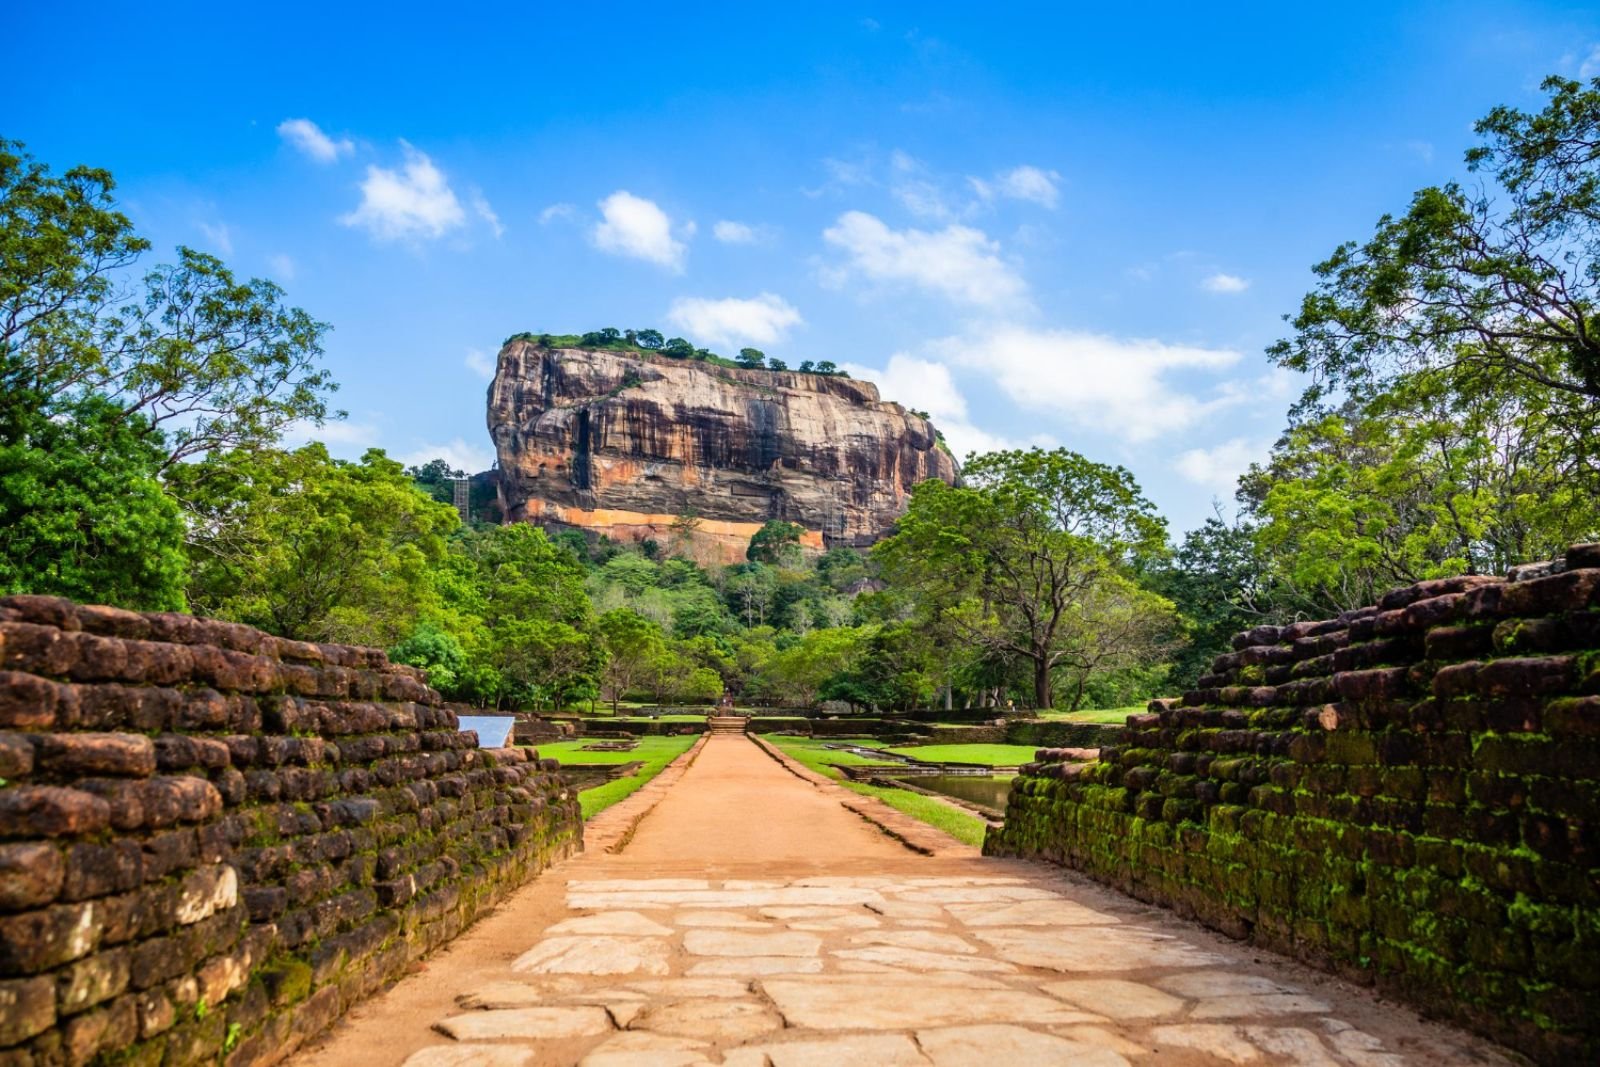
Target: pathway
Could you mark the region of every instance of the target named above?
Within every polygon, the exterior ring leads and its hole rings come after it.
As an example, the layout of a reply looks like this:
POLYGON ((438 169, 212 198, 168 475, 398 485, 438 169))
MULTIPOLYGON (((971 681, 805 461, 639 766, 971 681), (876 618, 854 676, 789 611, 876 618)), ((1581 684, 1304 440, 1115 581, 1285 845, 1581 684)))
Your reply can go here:
POLYGON ((662 790, 640 794, 602 816, 614 853, 596 847, 548 872, 389 992, 357 1009, 326 1040, 296 1057, 295 1067, 518 1067, 580 1063, 587 1067, 946 1065, 1296 1064, 1359 1067, 1507 1062, 1488 1046, 1317 972, 1252 950, 1051 867, 988 859, 958 845, 915 854, 842 803, 878 816, 842 787, 793 772, 750 739, 725 734, 708 738, 685 772, 669 767, 662 790), (630 839, 624 829, 647 809, 630 839))

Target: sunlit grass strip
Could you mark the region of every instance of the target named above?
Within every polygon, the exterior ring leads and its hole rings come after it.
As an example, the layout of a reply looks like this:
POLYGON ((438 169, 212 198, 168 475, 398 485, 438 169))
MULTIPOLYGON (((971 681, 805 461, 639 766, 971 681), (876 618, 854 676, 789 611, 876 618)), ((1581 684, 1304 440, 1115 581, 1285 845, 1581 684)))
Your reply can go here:
POLYGON ((892 752, 927 762, 944 762, 1016 767, 1033 759, 1037 746, 1000 744, 951 744, 945 745, 906 746, 887 749, 892 752))
POLYGON ((564 764, 610 764, 643 761, 643 766, 632 776, 611 781, 580 792, 579 798, 583 816, 586 820, 641 788, 674 759, 689 749, 699 738, 693 735, 642 738, 634 750, 627 752, 585 752, 580 749, 585 742, 564 742, 538 746, 541 758, 556 758, 564 764))

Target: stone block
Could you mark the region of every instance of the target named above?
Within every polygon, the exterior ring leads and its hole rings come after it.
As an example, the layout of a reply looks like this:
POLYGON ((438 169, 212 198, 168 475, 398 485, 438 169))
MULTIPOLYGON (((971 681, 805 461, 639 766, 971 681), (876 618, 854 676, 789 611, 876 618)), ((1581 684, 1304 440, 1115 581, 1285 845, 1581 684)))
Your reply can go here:
POLYGON ((82 835, 103 831, 111 825, 111 808, 102 798, 80 789, 22 784, 0 790, 0 835, 25 838, 82 835))
POLYGON ((35 974, 83 957, 94 950, 100 942, 103 926, 94 902, 55 905, 37 910, 0 917, 0 975, 20 975, 35 974))
POLYGON ((0 1047, 11 1047, 51 1029, 57 1022, 55 981, 49 975, 31 978, 0 981, 0 1047))
POLYGON ((156 756, 154 744, 149 737, 135 734, 105 733, 49 733, 32 735, 38 771, 66 777, 104 775, 130 777, 147 777, 156 771, 156 756))
POLYGON ((0 670, 0 728, 27 730, 54 728, 57 724, 56 716, 60 690, 56 683, 36 675, 14 670, 0 670))

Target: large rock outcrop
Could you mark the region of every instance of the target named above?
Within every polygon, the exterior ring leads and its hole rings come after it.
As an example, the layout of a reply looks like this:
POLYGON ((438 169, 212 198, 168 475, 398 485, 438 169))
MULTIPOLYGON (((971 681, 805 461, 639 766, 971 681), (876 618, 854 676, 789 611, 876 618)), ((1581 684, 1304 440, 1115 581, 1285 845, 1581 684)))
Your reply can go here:
POLYGON ((692 550, 703 559, 740 560, 752 534, 771 518, 804 526, 804 547, 867 546, 887 533, 904 509, 912 486, 930 477, 954 482, 958 468, 927 420, 880 398, 875 385, 843 377, 722 367, 715 364, 600 350, 550 349, 515 339, 502 348, 489 394, 488 425, 499 458, 501 503, 507 520, 583 529, 619 540, 655 539, 664 543, 684 534, 680 516, 696 514, 692 550))

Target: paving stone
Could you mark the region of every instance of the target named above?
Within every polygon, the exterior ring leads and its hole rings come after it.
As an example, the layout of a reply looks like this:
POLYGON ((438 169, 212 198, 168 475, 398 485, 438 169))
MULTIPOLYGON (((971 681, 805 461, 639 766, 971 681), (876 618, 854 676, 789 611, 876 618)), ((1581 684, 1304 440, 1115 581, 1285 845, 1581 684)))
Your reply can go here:
POLYGON ((1135 1057, 1151 1055, 1153 1050, 1148 1044, 1141 1044, 1099 1026, 1088 1025, 1059 1028, 1055 1031, 1071 1039, 1110 1050, 1124 1056, 1135 1057))
POLYGON ((1065 930, 1025 929, 975 930, 973 936, 991 945, 1002 958, 1027 966, 1045 967, 1063 971, 1125 971, 1153 967, 1201 967, 1226 962, 1224 957, 1200 949, 1176 938, 1127 925, 1115 927, 1076 927, 1065 930))
POLYGON ((668 936, 673 933, 672 929, 654 921, 637 912, 619 911, 580 916, 556 924, 545 931, 547 935, 562 934, 585 934, 647 936, 668 936))
POLYGON ((691 1067, 710 1063, 703 1052, 704 1043, 686 1038, 640 1032, 628 1032, 615 1035, 588 1053, 580 1063, 580 1067, 691 1067))
POLYGON ((946 887, 942 886, 912 887, 893 891, 895 898, 906 902, 943 904, 954 903, 973 903, 993 905, 1009 901, 1062 901, 1060 895, 1051 891, 1028 885, 992 885, 982 886, 946 887))
POLYGON ((692 977, 728 976, 750 978, 771 975, 796 974, 817 974, 823 970, 823 962, 820 958, 790 957, 733 957, 729 958, 707 958, 694 963, 687 969, 687 974, 692 977))
POLYGON ((613 1026, 604 1008, 588 1006, 569 1007, 538 1007, 504 1010, 482 1010, 449 1017, 435 1025, 435 1029, 460 1041, 507 1039, 555 1039, 597 1035, 612 1032, 613 1026))
POLYGON ((916 930, 888 930, 859 935, 851 939, 854 944, 877 944, 942 953, 971 954, 978 950, 957 935, 916 930))
POLYGON ((1029 900, 997 904, 967 903, 952 903, 947 906, 948 912, 969 927, 1016 926, 1110 925, 1120 922, 1116 917, 1064 900, 1029 900))
POLYGON ((783 1020, 766 1005, 753 1001, 706 999, 651 1004, 640 1011, 628 1026, 632 1030, 644 1030, 723 1043, 744 1042, 782 1028, 783 1020))
POLYGON ((729 978, 667 978, 632 982, 628 987, 649 996, 668 998, 741 998, 751 995, 751 986, 750 982, 729 978))
POLYGON ((1085 979, 1050 983, 1040 987, 1045 991, 1084 1009, 1097 1012, 1115 1019, 1146 1019, 1175 1014, 1184 1008, 1185 1001, 1148 985, 1119 979, 1085 979))
POLYGON ((1292 1064, 1296 1067, 1340 1067, 1339 1060, 1330 1055, 1318 1036, 1310 1030, 1298 1028, 1274 1028, 1258 1026, 1246 1026, 1245 1031, 1248 1038, 1276 1062, 1292 1064))
POLYGON ((757 920, 741 913, 721 911, 687 911, 678 913, 673 920, 674 924, 681 927, 712 927, 769 930, 776 929, 774 924, 757 920))
POLYGON ((1403 1057, 1386 1051, 1378 1038, 1359 1030, 1342 1020, 1323 1018, 1321 1022, 1338 1054, 1355 1067, 1403 1067, 1405 1061, 1403 1057))
POLYGON ((837 959, 869 962, 920 971, 926 970, 959 971, 990 973, 1011 973, 1016 969, 1005 962, 982 956, 958 955, 885 945, 872 947, 835 950, 830 954, 837 959))
POLYGON ((977 1067, 999 1063, 1028 1064, 1070 1064, 1074 1067, 1127 1067, 1128 1062, 1122 1055, 1109 1049, 1066 1038, 1009 1025, 981 1025, 917 1031, 917 1042, 936 1067, 977 1067))
POLYGON ((1189 972, 1159 979, 1153 983, 1170 992, 1193 999, 1248 995, 1258 995, 1303 992, 1299 989, 1281 984, 1266 977, 1219 971, 1189 972))
POLYGON ((725 1053, 723 1062, 728 1067, 765 1067, 769 1063, 774 1067, 842 1067, 846 1065, 870 1065, 874 1067, 928 1067, 930 1061, 920 1053, 911 1038, 897 1034, 854 1035, 822 1040, 812 1039, 744 1046, 725 1053))
POLYGON ((632 879, 572 880, 567 883, 568 892, 640 892, 703 890, 711 888, 711 882, 703 879, 664 878, 660 879, 632 879))
POLYGON ((756 933, 710 929, 693 929, 684 934, 683 942, 684 950, 694 955, 726 957, 779 956, 811 957, 817 955, 821 948, 821 939, 811 934, 800 932, 756 933))
POLYGON ((880 920, 863 908, 849 908, 825 906, 780 906, 763 908, 760 913, 763 917, 781 921, 791 929, 814 931, 833 931, 876 928, 881 925, 880 920))
POLYGON ((460 1007, 472 1009, 495 1009, 529 1007, 548 1003, 567 990, 552 990, 546 986, 514 982, 497 982, 487 984, 457 996, 456 1001, 460 1007))
POLYGON ((1154 1045, 1158 1056, 1173 1048, 1198 1050, 1226 1063, 1245 1064, 1261 1061, 1261 1053, 1245 1036, 1239 1027, 1220 1024, 1181 1024, 1156 1027, 1146 1032, 1144 1036, 1154 1045))
POLYGON ((637 939, 612 936, 558 936, 545 939, 512 963, 511 970, 521 973, 605 975, 639 973, 664 976, 669 973, 668 959, 670 951, 668 941, 652 938, 637 939))
POLYGON ((761 986, 791 1026, 821 1030, 881 1030, 987 1022, 1000 1020, 1046 1024, 1066 1024, 1104 1021, 1100 1017, 1072 1010, 1046 996, 1008 988, 990 989, 931 982, 887 982, 867 976, 838 976, 826 981, 801 978, 769 978, 761 986))
POLYGON ((881 924, 867 914, 850 914, 828 919, 806 919, 792 920, 785 924, 790 929, 811 932, 847 932, 878 928, 881 924))
POLYGON ((404 1061, 403 1067, 533 1067, 536 1061, 535 1053, 529 1048, 499 1044, 454 1044, 427 1047, 414 1053, 404 1061))
POLYGON ((1227 1018, 1245 1018, 1289 1014, 1322 1014, 1332 1009, 1328 1003, 1306 995, 1289 993, 1273 993, 1253 996, 1227 996, 1203 999, 1196 1003, 1189 1016, 1194 1019, 1227 1018))
POLYGON ((901 920, 943 920, 948 917, 943 907, 937 904, 921 903, 895 900, 865 904, 867 909, 886 918, 901 920))

